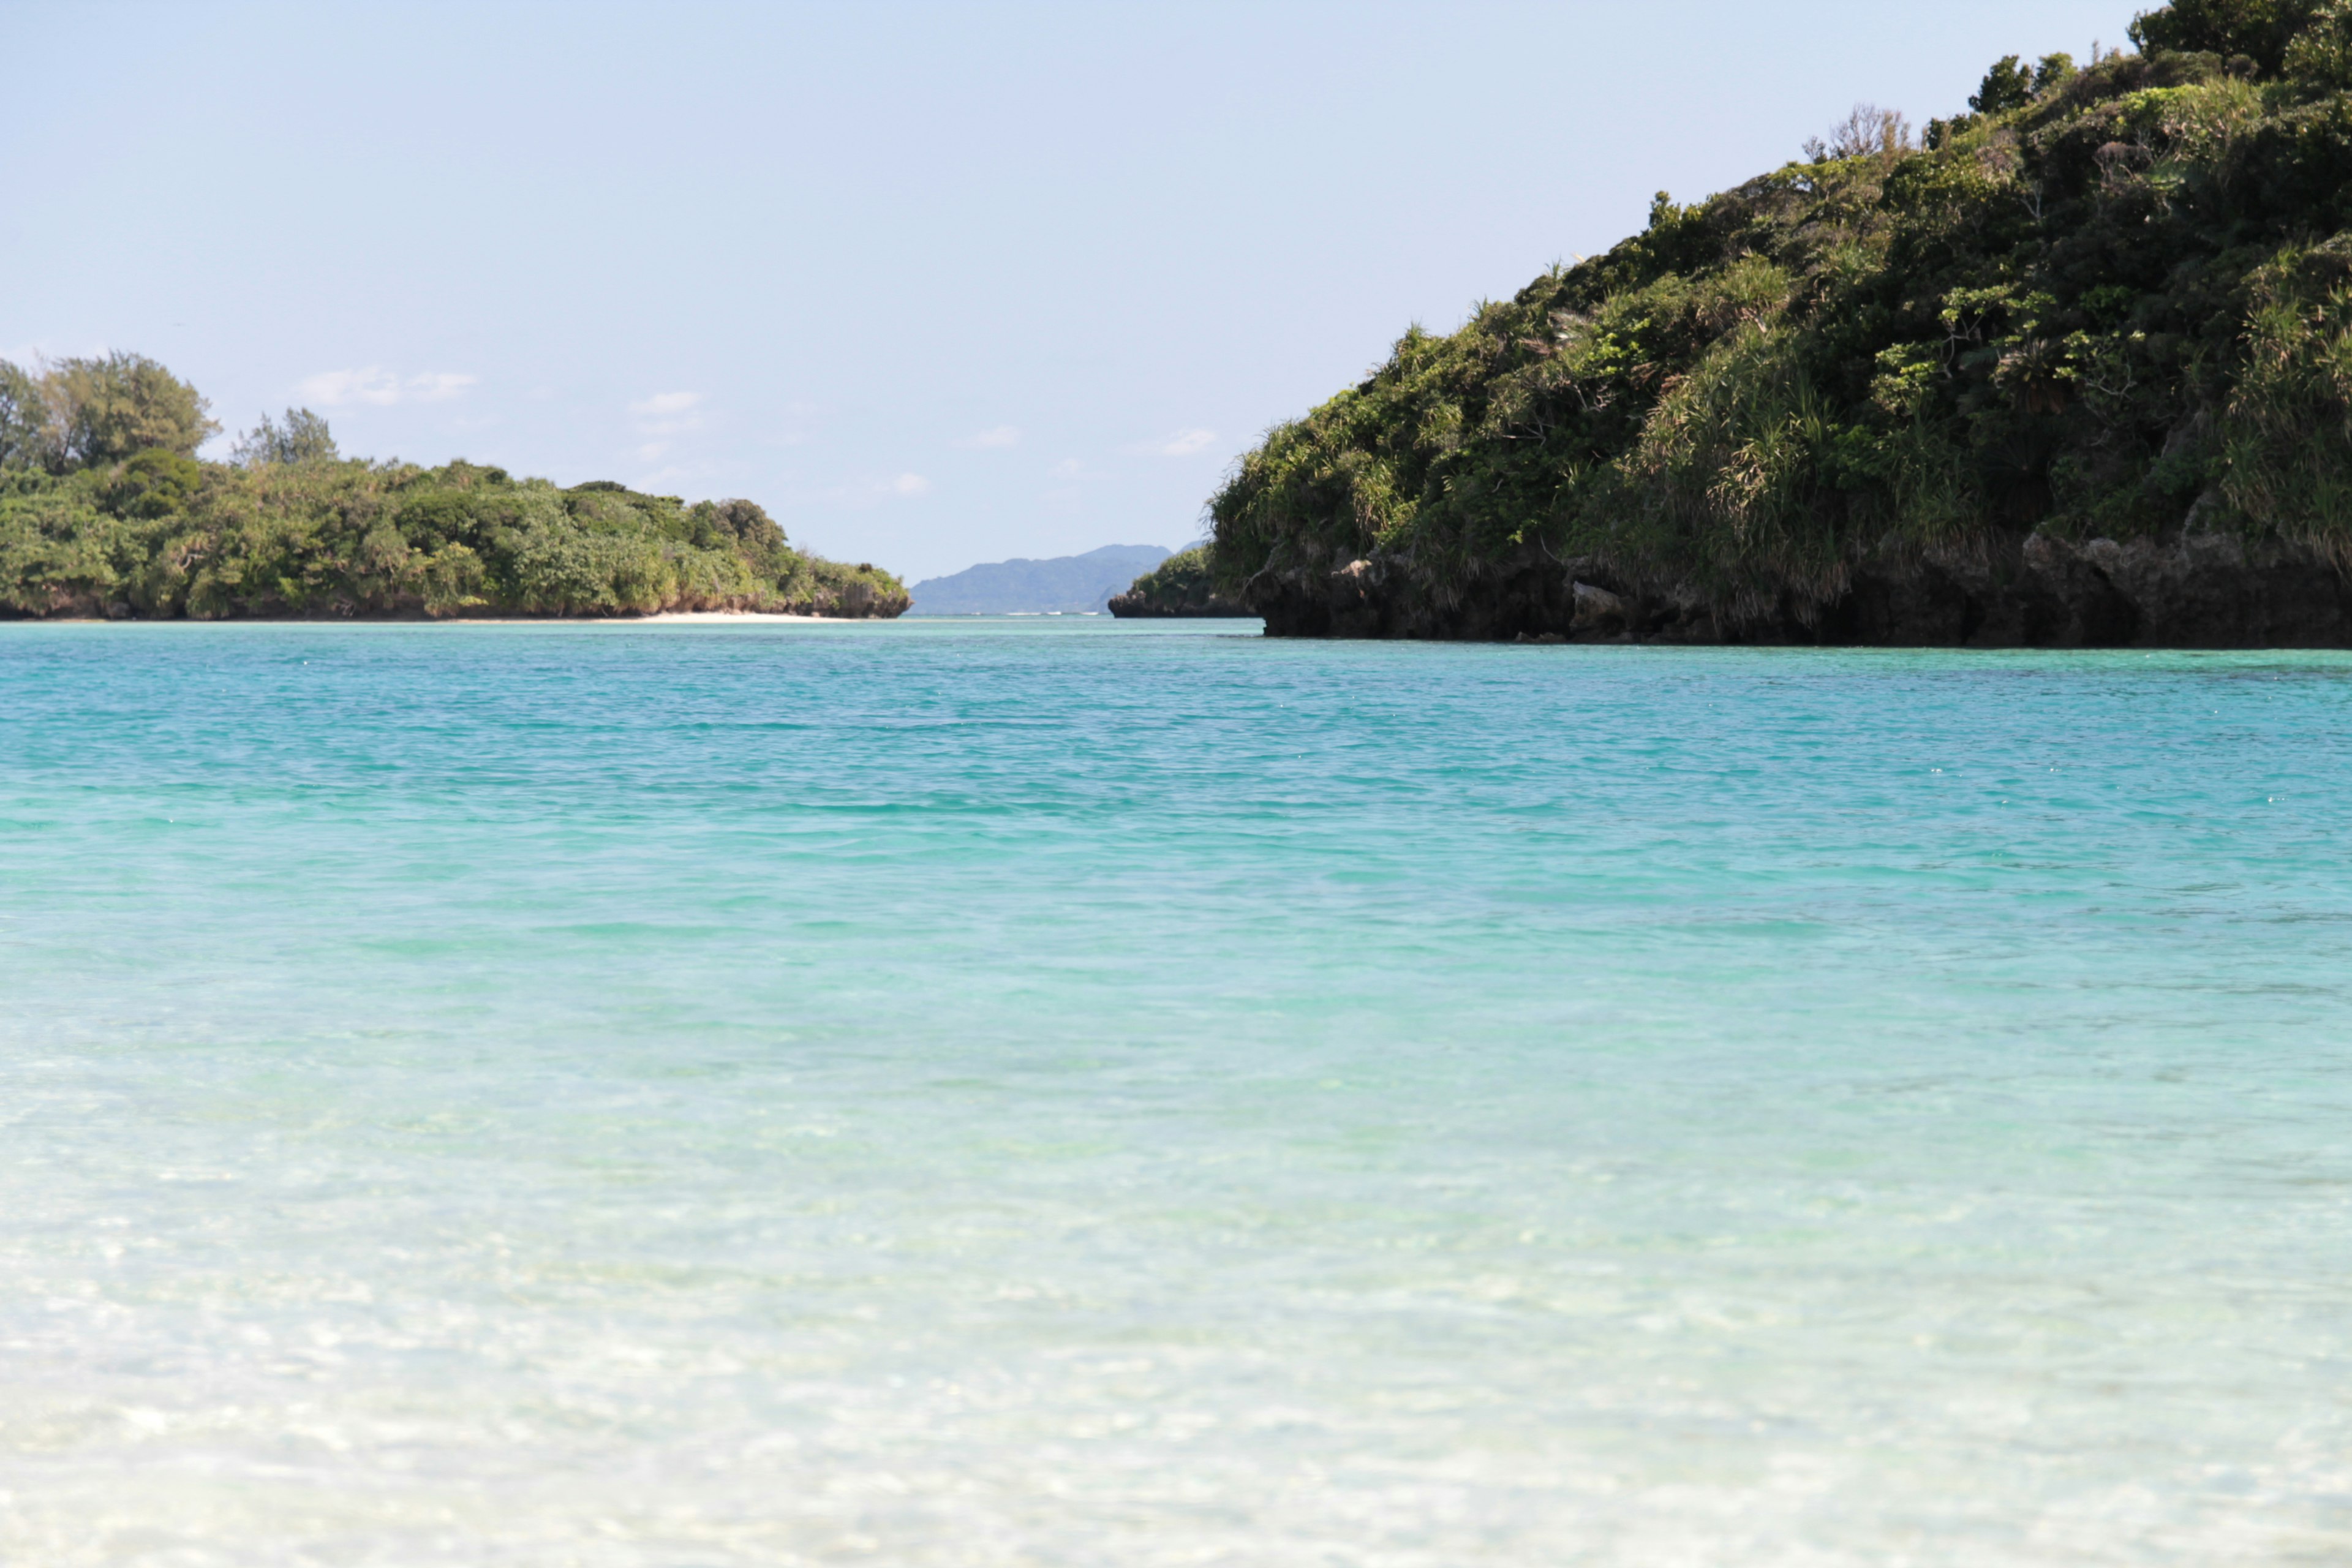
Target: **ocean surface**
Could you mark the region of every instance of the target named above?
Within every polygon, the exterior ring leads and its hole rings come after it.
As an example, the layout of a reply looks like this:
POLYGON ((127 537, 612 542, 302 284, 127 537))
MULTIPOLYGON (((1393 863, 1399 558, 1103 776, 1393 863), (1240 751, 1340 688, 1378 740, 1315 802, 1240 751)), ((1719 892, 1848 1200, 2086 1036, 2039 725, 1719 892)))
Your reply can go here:
POLYGON ((78 1565, 1024 1566, 2339 1564, 2352 1560, 2352 656, 1466 647, 1268 642, 1246 624, 1017 620, 852 626, 0 626, 0 1563, 78 1565))

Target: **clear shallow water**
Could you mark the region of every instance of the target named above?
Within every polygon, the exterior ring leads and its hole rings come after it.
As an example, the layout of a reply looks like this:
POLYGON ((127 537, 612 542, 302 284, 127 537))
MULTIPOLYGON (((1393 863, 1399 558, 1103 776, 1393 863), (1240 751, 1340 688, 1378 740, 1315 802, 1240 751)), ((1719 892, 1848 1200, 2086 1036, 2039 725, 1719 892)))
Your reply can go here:
POLYGON ((1284 644, 1209 626, 1017 622, 828 627, 0 626, 0 1562, 49 1564, 1914 1564, 2339 1563, 2352 1556, 2352 664, 2342 656, 1862 653, 1284 644))

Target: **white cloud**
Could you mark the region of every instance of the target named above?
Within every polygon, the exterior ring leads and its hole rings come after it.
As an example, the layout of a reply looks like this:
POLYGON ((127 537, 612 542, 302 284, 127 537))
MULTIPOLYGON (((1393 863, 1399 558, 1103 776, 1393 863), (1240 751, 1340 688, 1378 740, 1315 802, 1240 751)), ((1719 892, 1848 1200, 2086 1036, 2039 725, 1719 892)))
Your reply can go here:
POLYGON ((399 378, 379 368, 371 367, 361 370, 345 370, 319 373, 299 383, 297 390, 307 401, 334 406, 353 403, 386 405, 399 402, 399 378))
POLYGON ((929 494, 932 488, 929 480, 918 474, 908 472, 861 483, 836 486, 827 493, 828 499, 836 503, 860 509, 896 500, 918 499, 929 494))
POLYGON ((640 435, 649 438, 648 445, 639 449, 642 460, 652 461, 667 449, 669 443, 664 438, 698 428, 703 418, 698 409, 702 401, 701 394, 679 390, 656 395, 628 405, 640 435))
POLYGON ((1066 458, 1055 465, 1050 471, 1053 477, 1066 479, 1074 479, 1082 472, 1082 465, 1076 458, 1066 458))
POLYGON ((419 401, 438 401, 460 396, 477 383, 477 378, 469 374, 448 373, 433 373, 411 377, 406 384, 406 391, 419 401))
POLYGON ((1216 439, 1216 434, 1213 430, 1196 427, 1177 432, 1162 440, 1144 443, 1128 449, 1137 454, 1175 458, 1195 455, 1208 448, 1216 439))
POLYGON ((405 402, 444 401, 457 397, 478 384, 478 377, 461 373, 425 373, 404 377, 378 366, 321 372, 299 382, 297 391, 305 401, 331 407, 357 404, 389 405, 405 402))
POLYGON ((1008 448, 1018 445, 1022 433, 1016 426, 1000 426, 953 443, 956 447, 965 449, 991 449, 1008 448))
POLYGON ((687 489, 692 481, 701 477, 702 470, 677 465, 670 465, 641 475, 633 481, 632 488, 643 493, 665 493, 668 487, 677 487, 680 489, 687 489))

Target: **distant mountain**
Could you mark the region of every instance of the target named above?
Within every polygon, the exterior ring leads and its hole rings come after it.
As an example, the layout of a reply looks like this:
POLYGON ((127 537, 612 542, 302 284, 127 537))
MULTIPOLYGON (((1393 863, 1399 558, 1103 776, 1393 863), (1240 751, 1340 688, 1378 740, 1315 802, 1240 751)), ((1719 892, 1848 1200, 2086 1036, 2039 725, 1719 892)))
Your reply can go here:
POLYGON ((913 615, 959 615, 1102 612, 1112 595, 1125 591, 1137 576, 1154 568, 1172 552, 1153 545, 1109 545, 1078 555, 1045 559, 1022 559, 976 565, 955 574, 919 582, 911 589, 913 615))

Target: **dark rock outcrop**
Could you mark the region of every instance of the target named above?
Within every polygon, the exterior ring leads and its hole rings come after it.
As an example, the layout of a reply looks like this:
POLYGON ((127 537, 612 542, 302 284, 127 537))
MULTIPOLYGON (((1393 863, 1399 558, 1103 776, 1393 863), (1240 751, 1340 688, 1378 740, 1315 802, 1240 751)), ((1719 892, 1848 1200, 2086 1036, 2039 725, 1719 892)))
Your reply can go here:
POLYGON ((1690 584, 1628 577, 1590 558, 1556 559, 1534 546, 1442 581, 1406 556, 1381 556, 1322 566, 1268 567, 1247 583, 1244 598, 1272 636, 1433 638, 1448 640, 1788 644, 2000 647, 2352 647, 2352 584, 2331 559, 2285 545, 2251 546, 2233 535, 2192 533, 2165 541, 2095 539, 2077 543, 2039 534, 2000 538, 1979 547, 1868 557, 1849 566, 1843 589, 1820 602, 1743 604, 1730 609, 1690 584))
POLYGON ((1154 598, 1133 589, 1113 597, 1108 603, 1109 612, 1118 618, 1248 618, 1257 614, 1244 605, 1210 593, 1197 597, 1188 595, 1180 599, 1154 598))

